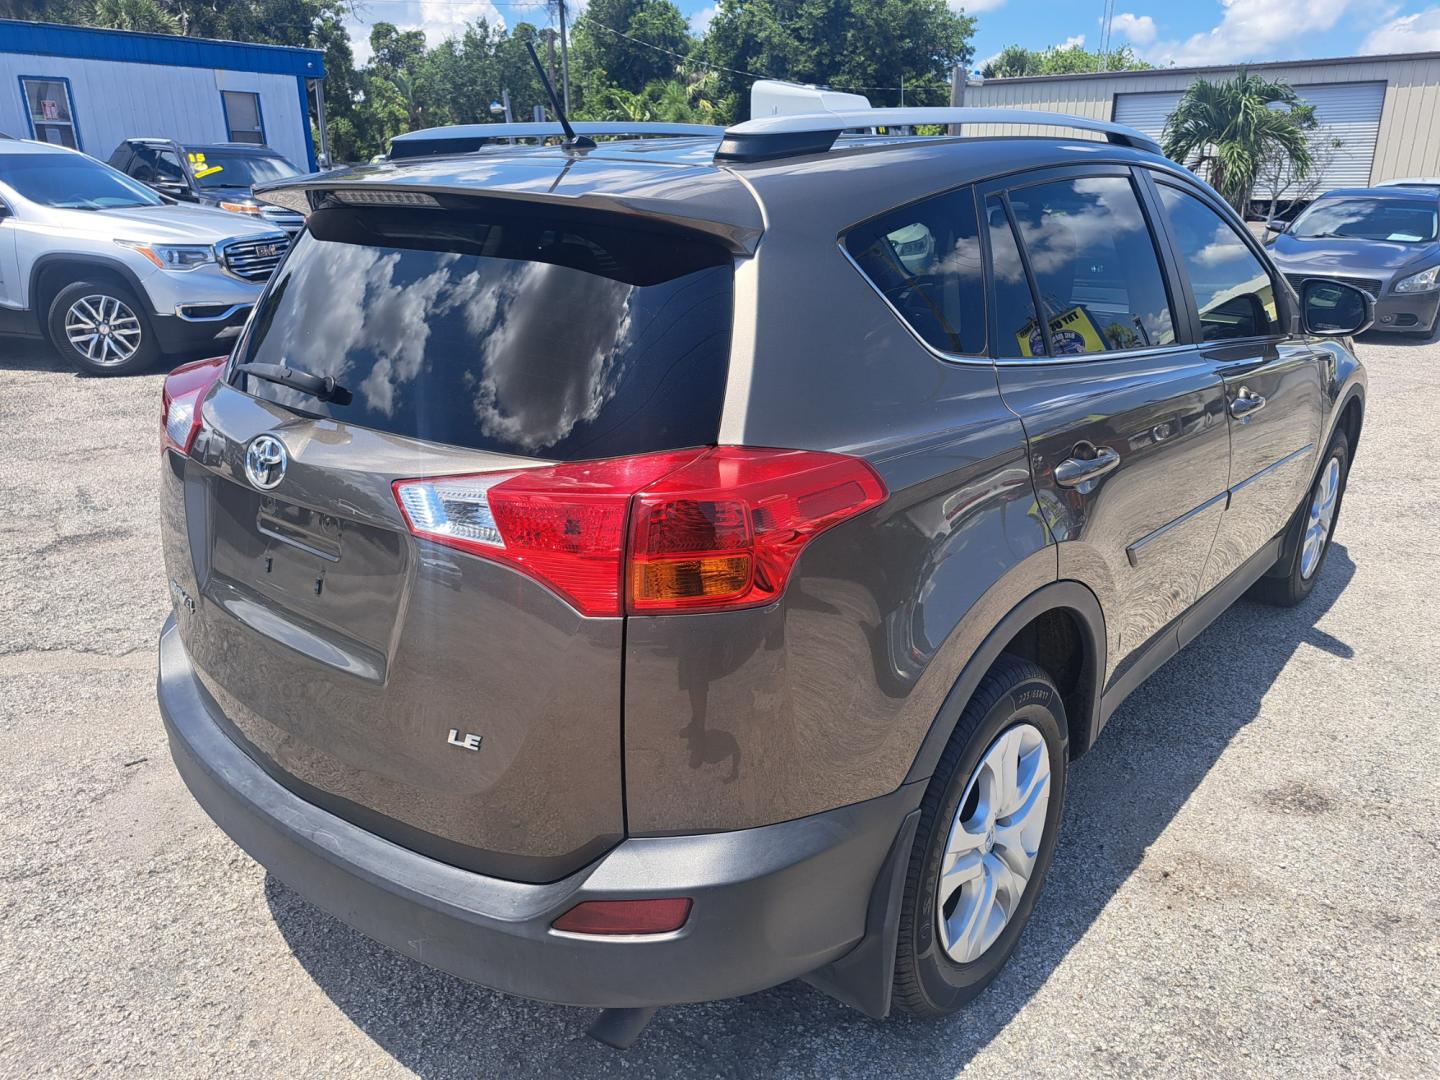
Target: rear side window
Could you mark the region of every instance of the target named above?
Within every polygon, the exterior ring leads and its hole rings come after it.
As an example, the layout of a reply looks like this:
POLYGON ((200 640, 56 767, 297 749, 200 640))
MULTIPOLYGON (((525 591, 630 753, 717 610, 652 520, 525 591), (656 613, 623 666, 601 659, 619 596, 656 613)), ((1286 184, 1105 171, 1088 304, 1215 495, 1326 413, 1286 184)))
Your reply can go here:
POLYGON ((852 229, 844 238, 845 248, 872 283, 922 339, 938 350, 953 354, 984 355, 986 343, 983 268, 973 190, 964 188, 904 207, 852 229))
MULTIPOLYGON (((1130 179, 1118 176, 1095 176, 1024 187, 1009 192, 1009 201, 1044 311, 1050 355, 1060 357, 1169 345, 1175 341, 1175 325, 1154 240, 1130 179)), ((1038 355, 1038 341, 1020 344, 1025 355, 1038 355)))
POLYGON ((1212 341, 1272 335, 1280 332, 1273 282, 1259 259, 1229 223, 1199 199, 1166 184, 1159 184, 1160 199, 1191 284, 1199 316, 1203 341, 1212 341))
POLYGON ((688 232, 651 230, 604 214, 499 208, 427 209, 317 209, 255 313, 240 359, 332 376, 354 395, 350 404, 324 403, 288 387, 242 375, 246 392, 297 410, 379 430, 458 446, 559 460, 600 458, 713 443, 717 438, 731 331, 733 264, 727 251, 688 232))

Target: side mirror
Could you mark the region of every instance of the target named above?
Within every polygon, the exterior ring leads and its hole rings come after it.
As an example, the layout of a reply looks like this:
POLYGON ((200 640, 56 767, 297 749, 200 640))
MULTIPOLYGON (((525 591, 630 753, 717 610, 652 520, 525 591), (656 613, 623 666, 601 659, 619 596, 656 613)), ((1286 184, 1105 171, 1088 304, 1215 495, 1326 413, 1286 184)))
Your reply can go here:
POLYGON ((151 182, 150 186, 163 194, 176 198, 187 198, 190 194, 190 190, 187 184, 178 181, 158 180, 151 182))
POLYGON ((1323 336, 1346 336, 1361 333, 1373 323, 1375 299, 1368 293, 1352 285, 1332 280, 1314 278, 1303 282, 1301 290, 1301 310, 1304 329, 1311 334, 1323 336))
POLYGON ((1266 233, 1276 234, 1283 233, 1287 227, 1287 223, 1280 221, 1268 221, 1265 226, 1266 233))

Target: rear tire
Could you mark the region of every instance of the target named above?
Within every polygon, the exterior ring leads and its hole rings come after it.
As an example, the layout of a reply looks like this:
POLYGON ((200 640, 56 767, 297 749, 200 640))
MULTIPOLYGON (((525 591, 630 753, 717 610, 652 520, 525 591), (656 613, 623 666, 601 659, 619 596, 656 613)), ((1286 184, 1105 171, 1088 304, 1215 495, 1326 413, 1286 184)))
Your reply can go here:
POLYGON ((63 357, 87 374, 107 376, 129 374, 150 367, 161 354, 144 307, 131 289, 117 281, 102 278, 94 281, 79 281, 62 288, 51 301, 47 323, 51 344, 63 357))
POLYGON ((1287 547, 1292 550, 1289 560, 1255 583, 1249 593, 1253 599, 1276 606, 1288 607, 1297 605, 1307 598, 1314 589, 1328 556, 1346 485, 1350 456, 1348 440, 1344 431, 1336 431, 1316 476, 1297 512, 1287 537, 1287 547))
POLYGON ((927 789, 909 867, 900 918, 894 996, 896 1006, 916 1016, 943 1016, 955 1011, 974 998, 995 979, 1014 950, 1037 899, 1058 839, 1066 778, 1067 726, 1061 695, 1047 673, 1034 664, 1006 654, 984 677, 961 717, 927 789))

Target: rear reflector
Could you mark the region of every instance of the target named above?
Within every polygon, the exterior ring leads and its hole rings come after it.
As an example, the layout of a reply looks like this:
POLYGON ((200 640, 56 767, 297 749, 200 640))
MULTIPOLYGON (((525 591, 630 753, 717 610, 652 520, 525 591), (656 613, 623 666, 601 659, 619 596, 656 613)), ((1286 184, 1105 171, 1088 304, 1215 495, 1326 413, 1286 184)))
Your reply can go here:
POLYGON ((616 616, 629 611, 651 613, 724 609, 769 604, 783 592, 791 568, 806 544, 824 530, 885 500, 885 486, 867 463, 858 459, 811 451, 718 447, 493 473, 396 481, 393 491, 413 535, 511 565, 543 582, 588 616, 616 616))
POLYGON ((595 935, 638 935, 667 933, 681 928, 688 919, 693 902, 689 898, 646 899, 581 902, 552 923, 552 929, 564 932, 595 935))
POLYGON ((222 376, 228 357, 222 356, 187 363, 174 369, 165 379, 162 390, 162 448, 172 448, 187 456, 201 425, 201 409, 205 398, 213 384, 222 376))

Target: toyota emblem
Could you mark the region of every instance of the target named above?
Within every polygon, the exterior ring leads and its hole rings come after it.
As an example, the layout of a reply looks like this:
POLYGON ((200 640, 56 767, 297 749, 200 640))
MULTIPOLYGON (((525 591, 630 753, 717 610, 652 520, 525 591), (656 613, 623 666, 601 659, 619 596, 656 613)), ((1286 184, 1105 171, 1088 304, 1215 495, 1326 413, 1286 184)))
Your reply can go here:
POLYGON ((247 478, 254 487, 261 490, 271 490, 278 486, 284 478, 288 463, 288 454, 283 444, 273 436, 267 434, 258 436, 250 442, 245 455, 245 471, 247 478))

